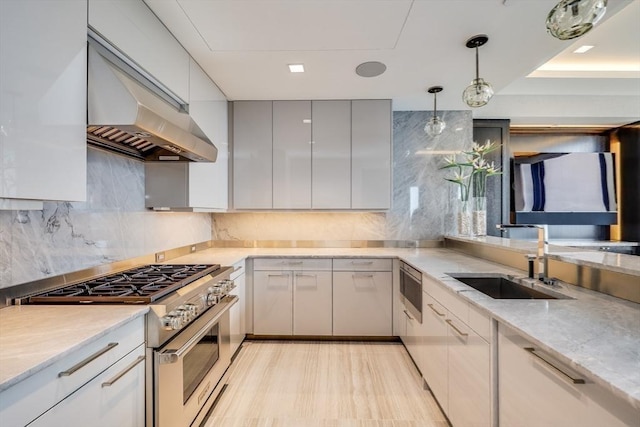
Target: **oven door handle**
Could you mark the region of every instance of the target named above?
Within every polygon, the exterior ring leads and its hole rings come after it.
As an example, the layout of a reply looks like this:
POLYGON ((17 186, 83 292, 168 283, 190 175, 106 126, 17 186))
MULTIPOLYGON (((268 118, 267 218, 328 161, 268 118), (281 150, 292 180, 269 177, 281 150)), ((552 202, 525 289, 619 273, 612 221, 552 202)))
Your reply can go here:
POLYGON ((189 340, 180 347, 176 349, 167 348, 157 352, 158 360, 159 364, 171 364, 176 363, 198 343, 219 320, 223 316, 228 313, 229 309, 239 300, 235 296, 234 299, 225 306, 224 309, 219 312, 202 326, 189 340))

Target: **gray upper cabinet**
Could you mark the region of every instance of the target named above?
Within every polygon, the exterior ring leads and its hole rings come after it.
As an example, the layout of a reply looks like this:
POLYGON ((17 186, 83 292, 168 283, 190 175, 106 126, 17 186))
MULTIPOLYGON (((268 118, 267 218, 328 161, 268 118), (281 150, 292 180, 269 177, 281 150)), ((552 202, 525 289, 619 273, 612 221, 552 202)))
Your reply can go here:
POLYGON ((272 101, 238 101, 233 103, 233 201, 235 209, 269 209, 273 208, 272 185, 272 101))
POLYGON ((273 209, 311 209, 311 101, 273 101, 273 209))
POLYGON ((351 205, 351 101, 346 100, 330 101, 312 101, 312 209, 349 209, 351 205))
POLYGON ((391 193, 391 100, 323 100, 319 101, 238 101, 233 103, 233 189, 235 209, 295 209, 299 210, 330 209, 384 210, 390 207, 391 193))
POLYGON ((391 100, 353 100, 352 105, 352 179, 351 183, 352 197, 352 209, 390 209, 391 203, 391 100))

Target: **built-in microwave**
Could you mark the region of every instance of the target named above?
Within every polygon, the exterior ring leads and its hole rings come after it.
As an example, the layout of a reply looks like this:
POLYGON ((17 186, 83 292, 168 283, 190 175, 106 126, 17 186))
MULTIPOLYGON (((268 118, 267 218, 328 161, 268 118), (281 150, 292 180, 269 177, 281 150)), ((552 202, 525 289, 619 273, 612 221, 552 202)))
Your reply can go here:
POLYGON ((405 308, 419 323, 422 323, 422 273, 401 260, 400 265, 400 290, 405 308))

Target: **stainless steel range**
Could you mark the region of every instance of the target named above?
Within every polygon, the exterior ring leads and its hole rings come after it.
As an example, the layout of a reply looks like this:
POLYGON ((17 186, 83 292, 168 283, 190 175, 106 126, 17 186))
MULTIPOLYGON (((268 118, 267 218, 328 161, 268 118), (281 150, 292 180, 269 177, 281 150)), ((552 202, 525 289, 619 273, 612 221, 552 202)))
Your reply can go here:
POLYGON ((147 304, 149 308, 146 321, 147 361, 147 425, 159 427, 177 427, 197 425, 203 420, 223 386, 222 379, 230 363, 230 338, 229 309, 239 298, 228 294, 235 286, 230 277, 233 268, 218 265, 162 264, 150 264, 16 299, 15 304, 147 304))

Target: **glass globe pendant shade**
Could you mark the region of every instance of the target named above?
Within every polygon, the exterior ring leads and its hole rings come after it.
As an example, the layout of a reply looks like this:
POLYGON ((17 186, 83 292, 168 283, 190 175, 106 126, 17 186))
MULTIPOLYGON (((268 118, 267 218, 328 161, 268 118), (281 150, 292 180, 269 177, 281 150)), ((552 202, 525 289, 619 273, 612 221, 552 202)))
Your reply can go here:
POLYGON ((567 40, 579 37, 589 31, 605 15, 607 4, 607 0, 561 0, 549 13, 546 22, 546 28, 551 35, 561 40, 567 40))
POLYGON ((433 137, 441 134, 445 128, 446 124, 437 114, 437 94, 443 90, 443 86, 433 86, 429 88, 428 87, 427 92, 434 95, 434 100, 433 113, 432 117, 428 120, 424 128, 424 130, 429 136, 433 137))
POLYGON ((482 78, 475 78, 472 82, 463 92, 463 101, 469 106, 474 108, 483 106, 487 104, 493 95, 494 91, 491 85, 482 78))
POLYGON ((439 116, 434 116, 429 119, 424 128, 424 131, 430 136, 436 136, 441 134, 445 128, 446 124, 439 116))

